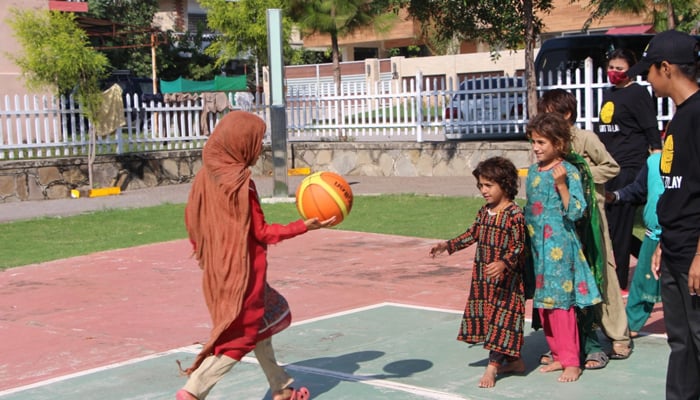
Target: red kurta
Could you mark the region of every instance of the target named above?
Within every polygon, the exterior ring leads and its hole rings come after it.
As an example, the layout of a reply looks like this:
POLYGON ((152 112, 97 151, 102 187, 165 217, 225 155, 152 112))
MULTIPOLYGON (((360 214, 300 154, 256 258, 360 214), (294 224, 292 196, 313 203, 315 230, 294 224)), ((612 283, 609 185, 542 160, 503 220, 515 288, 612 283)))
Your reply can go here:
POLYGON ((250 263, 250 269, 248 283, 244 297, 241 313, 221 335, 214 346, 214 355, 224 354, 234 359, 239 360, 254 348, 256 343, 286 328, 291 322, 291 314, 284 298, 276 291, 267 285, 266 281, 267 263, 267 246, 306 232, 307 228, 302 219, 286 225, 276 224, 267 224, 259 201, 258 194, 254 183, 251 179, 249 192, 251 220, 248 238, 248 247, 250 263))

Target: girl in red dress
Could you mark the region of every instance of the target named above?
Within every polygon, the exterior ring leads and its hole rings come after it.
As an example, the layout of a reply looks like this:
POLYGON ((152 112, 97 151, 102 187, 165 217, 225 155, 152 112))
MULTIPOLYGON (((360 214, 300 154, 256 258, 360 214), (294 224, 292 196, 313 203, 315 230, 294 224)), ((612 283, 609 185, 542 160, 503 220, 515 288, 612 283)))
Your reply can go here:
POLYGON ((234 111, 227 114, 217 125, 202 152, 203 166, 194 179, 185 212, 186 228, 194 249, 194 254, 203 272, 203 291, 213 324, 210 338, 189 368, 184 371, 189 377, 186 386, 175 395, 178 400, 204 399, 215 384, 247 353, 254 352, 268 380, 273 400, 307 400, 310 394, 306 388, 292 389, 293 379, 277 364, 271 342, 271 336, 290 325, 291 317, 287 303, 282 296, 266 283, 267 262, 266 257, 267 246, 314 229, 329 226, 335 218, 320 222, 317 218, 296 221, 287 225, 266 224, 249 167, 256 163, 261 152, 263 136, 266 129, 265 122, 253 114, 241 111, 234 111))

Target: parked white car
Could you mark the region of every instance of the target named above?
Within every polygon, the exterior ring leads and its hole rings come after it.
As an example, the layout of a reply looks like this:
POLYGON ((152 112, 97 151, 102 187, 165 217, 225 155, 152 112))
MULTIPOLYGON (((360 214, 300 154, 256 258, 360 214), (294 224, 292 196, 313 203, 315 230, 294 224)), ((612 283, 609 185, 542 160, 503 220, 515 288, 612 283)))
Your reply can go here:
POLYGON ((484 138, 495 139, 511 139, 524 137, 524 127, 526 120, 524 113, 524 107, 526 92, 524 77, 480 77, 463 80, 449 103, 445 108, 443 113, 446 138, 452 140, 484 138))

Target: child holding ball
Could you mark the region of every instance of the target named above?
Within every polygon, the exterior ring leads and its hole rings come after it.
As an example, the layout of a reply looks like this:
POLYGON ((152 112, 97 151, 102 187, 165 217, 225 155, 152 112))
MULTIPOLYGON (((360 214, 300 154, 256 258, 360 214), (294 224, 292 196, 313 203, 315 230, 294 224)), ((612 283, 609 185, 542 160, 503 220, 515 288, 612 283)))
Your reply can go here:
POLYGON ((450 240, 436 244, 430 251, 431 258, 445 251, 450 254, 468 247, 474 243, 478 243, 475 257, 470 290, 457 340, 472 344, 484 342, 484 349, 489 350, 489 361, 478 387, 486 388, 495 387, 497 374, 525 372, 525 365, 520 357, 523 340, 523 332, 525 309, 525 300, 523 280, 523 253, 525 246, 525 222, 522 210, 513 200, 517 194, 519 181, 517 170, 510 160, 500 157, 493 157, 479 163, 473 172, 479 189, 486 202, 477 214, 475 222, 462 234, 450 240))
POLYGON ((203 273, 203 293, 213 323, 209 340, 202 348, 191 366, 183 372, 189 377, 184 387, 176 393, 176 400, 204 400, 214 385, 248 353, 253 351, 270 385, 270 397, 274 400, 308 400, 310 396, 308 389, 290 387, 294 380, 276 362, 271 336, 290 326, 291 314, 286 300, 267 283, 267 246, 303 234, 310 230, 328 227, 335 221, 335 217, 321 221, 317 217, 285 224, 267 224, 249 168, 255 164, 262 150, 262 141, 266 128, 265 122, 254 114, 242 111, 231 111, 220 120, 202 152, 203 166, 195 177, 185 210, 185 224, 196 258, 203 273))

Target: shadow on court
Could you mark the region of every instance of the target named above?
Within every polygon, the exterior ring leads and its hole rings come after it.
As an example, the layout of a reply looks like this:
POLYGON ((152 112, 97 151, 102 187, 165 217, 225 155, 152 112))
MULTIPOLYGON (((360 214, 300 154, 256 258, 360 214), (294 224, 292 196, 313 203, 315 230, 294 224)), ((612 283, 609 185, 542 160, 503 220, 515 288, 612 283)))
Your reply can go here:
MULTIPOLYGON (((493 390, 476 387, 485 367, 488 353, 480 346, 455 341, 471 275, 473 248, 450 256, 431 258, 426 255, 434 240, 331 230, 311 232, 302 239, 285 241, 269 249, 269 281, 289 300, 296 323, 273 339, 278 359, 300 385, 308 387, 314 399, 467 399, 612 398, 618 400, 663 398, 668 346, 662 336, 646 336, 635 340, 635 351, 629 360, 612 362, 603 370, 585 371, 577 383, 557 383, 557 373, 538 372, 539 355, 548 349, 541 332, 527 331, 523 352, 527 373, 501 377, 493 390)), ((9 270, 0 275, 0 302, 4 308, 0 327, 3 339, 0 343, 0 399, 172 399, 186 379, 178 374, 176 359, 188 366, 209 334, 210 323, 201 292, 201 273, 190 256, 186 240, 112 251, 9 270)), ((270 399, 267 383, 254 357, 247 357, 213 389, 209 399, 270 399)), ((643 331, 662 334, 661 315, 658 309, 643 331)))

